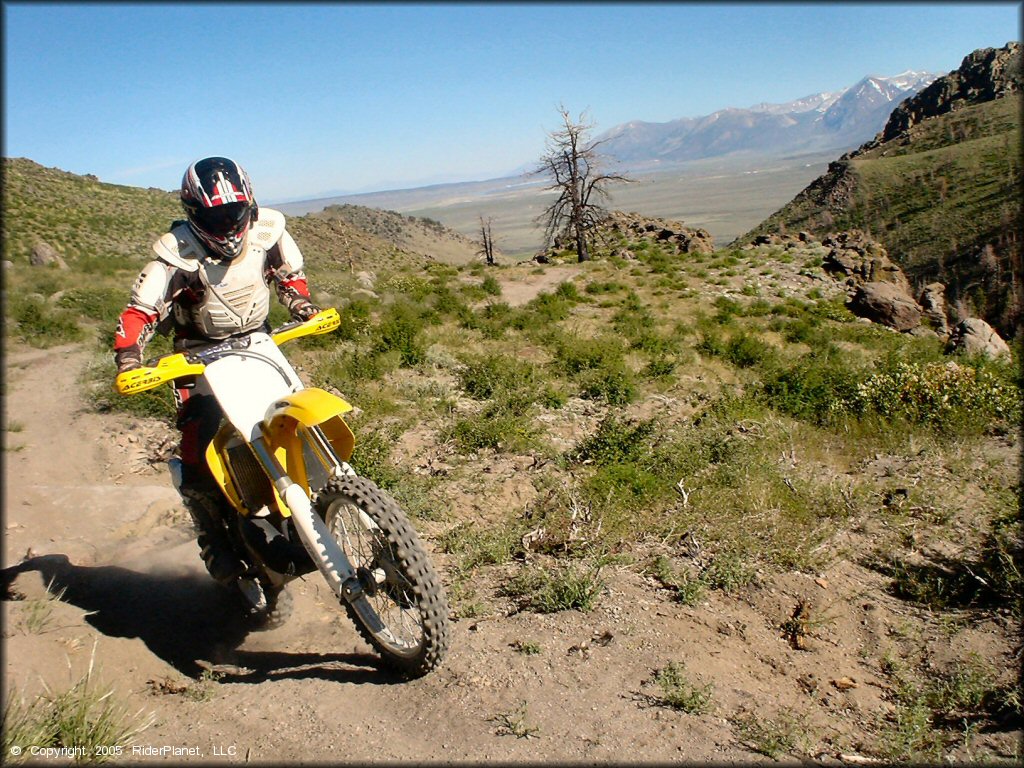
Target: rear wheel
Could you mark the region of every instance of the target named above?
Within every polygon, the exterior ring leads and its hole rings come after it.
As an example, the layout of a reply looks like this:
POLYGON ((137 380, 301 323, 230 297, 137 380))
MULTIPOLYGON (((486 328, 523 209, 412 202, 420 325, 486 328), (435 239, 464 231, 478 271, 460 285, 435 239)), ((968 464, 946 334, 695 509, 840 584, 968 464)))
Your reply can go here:
POLYGON ((285 586, 274 587, 264 584, 264 590, 268 605, 267 610, 254 615, 252 620, 255 629, 263 631, 275 629, 285 624, 290 618, 294 610, 294 606, 291 592, 285 586))
POLYGON ((294 609, 292 594, 285 586, 274 586, 264 579, 238 579, 234 586, 238 601, 245 613, 245 618, 248 628, 253 631, 268 631, 284 625, 290 618, 294 609))
POLYGON ((425 675, 440 664, 447 650, 449 638, 448 605, 440 580, 407 517, 390 497, 369 480, 358 477, 333 478, 316 497, 315 509, 323 518, 331 534, 348 557, 362 584, 362 594, 350 603, 341 601, 363 637, 378 651, 388 666, 410 677, 425 675))

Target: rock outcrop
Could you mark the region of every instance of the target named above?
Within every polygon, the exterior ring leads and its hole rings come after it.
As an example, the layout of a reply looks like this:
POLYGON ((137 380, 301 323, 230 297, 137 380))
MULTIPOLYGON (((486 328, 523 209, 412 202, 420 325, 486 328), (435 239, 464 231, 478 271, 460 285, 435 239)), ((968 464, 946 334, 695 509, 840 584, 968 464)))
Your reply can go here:
POLYGON ((910 298, 911 286, 902 269, 888 257, 886 249, 879 243, 856 229, 827 236, 821 244, 830 249, 823 260, 823 268, 832 275, 841 279, 845 278, 852 286, 867 283, 889 283, 901 290, 910 298))
POLYGON ((947 336, 949 332, 945 294, 945 286, 941 283, 930 283, 923 288, 918 298, 918 303, 922 308, 924 319, 928 321, 933 330, 941 336, 947 336))
POLYGON ((852 154, 856 155, 906 134, 911 128, 926 119, 942 115, 968 105, 994 100, 1024 90, 1024 78, 1022 74, 1022 45, 1018 42, 1011 42, 1001 49, 987 48, 976 50, 964 58, 959 69, 937 80, 917 94, 896 107, 882 132, 873 140, 852 154))
POLYGON ((953 330, 947 344, 947 353, 960 353, 970 355, 982 355, 995 359, 1010 356, 1009 346, 987 322, 978 318, 969 318, 958 323, 953 330))
POLYGON ((710 234, 705 229, 686 227, 682 222, 658 218, 647 217, 640 214, 617 211, 612 211, 602 228, 610 232, 623 235, 630 240, 652 240, 669 246, 679 253, 687 253, 710 254, 714 252, 714 242, 710 234))
POLYGON ((849 298, 848 307, 854 314, 903 332, 911 331, 921 326, 922 310, 912 295, 910 283, 900 267, 890 260, 884 247, 857 229, 828 235, 821 244, 829 250, 823 258, 822 268, 834 278, 844 280, 849 298))

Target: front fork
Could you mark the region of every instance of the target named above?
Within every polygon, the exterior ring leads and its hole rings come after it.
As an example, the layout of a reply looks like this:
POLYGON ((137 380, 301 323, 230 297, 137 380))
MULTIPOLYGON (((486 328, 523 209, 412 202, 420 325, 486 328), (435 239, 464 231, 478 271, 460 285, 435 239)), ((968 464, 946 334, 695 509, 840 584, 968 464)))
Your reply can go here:
POLYGON ((289 477, 274 455, 267 447, 263 436, 250 441, 251 449, 272 482, 278 493, 289 509, 298 534, 306 549, 336 595, 350 603, 362 593, 362 585, 346 555, 329 531, 324 521, 313 512, 311 501, 304 490, 289 477))

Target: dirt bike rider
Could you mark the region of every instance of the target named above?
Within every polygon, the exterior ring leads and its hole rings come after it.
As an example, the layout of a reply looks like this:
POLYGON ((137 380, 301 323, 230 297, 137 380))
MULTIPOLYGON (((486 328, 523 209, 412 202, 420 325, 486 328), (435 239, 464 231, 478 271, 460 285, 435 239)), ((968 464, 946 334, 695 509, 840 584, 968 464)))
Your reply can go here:
MULTIPOLYGON (((321 310, 311 302, 300 250, 285 228, 285 217, 278 211, 257 206, 248 175, 237 163, 225 157, 208 157, 190 164, 182 180, 180 198, 187 220, 173 222, 169 231, 154 243, 155 258, 144 267, 133 285, 130 301, 119 319, 113 344, 118 372, 141 367, 144 348, 155 332, 173 332, 176 351, 268 327, 271 281, 275 285, 278 298, 294 319, 306 320, 321 310)), ((180 477, 174 479, 198 530, 198 543, 208 571, 216 580, 227 584, 242 573, 245 566, 230 545, 226 523, 234 513, 205 463, 205 450, 217 431, 223 413, 202 378, 174 388, 180 434, 180 477)))

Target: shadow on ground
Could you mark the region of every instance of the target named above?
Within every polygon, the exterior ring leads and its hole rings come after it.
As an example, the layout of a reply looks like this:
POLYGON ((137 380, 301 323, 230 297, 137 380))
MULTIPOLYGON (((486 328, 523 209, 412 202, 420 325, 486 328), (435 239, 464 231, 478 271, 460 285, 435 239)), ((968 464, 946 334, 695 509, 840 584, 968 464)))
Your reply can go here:
POLYGON ((400 681, 396 675, 376 667, 377 658, 370 654, 328 654, 249 651, 237 650, 250 632, 241 608, 230 591, 202 574, 165 574, 140 572, 117 566, 75 566, 65 554, 36 556, 0 572, 0 584, 5 599, 13 599, 11 585, 20 573, 38 571, 51 593, 87 612, 86 621, 100 632, 111 637, 139 638, 155 655, 189 677, 197 677, 206 669, 223 665, 236 670, 217 675, 225 682, 256 683, 271 679, 322 678, 337 682, 391 684, 400 681))

